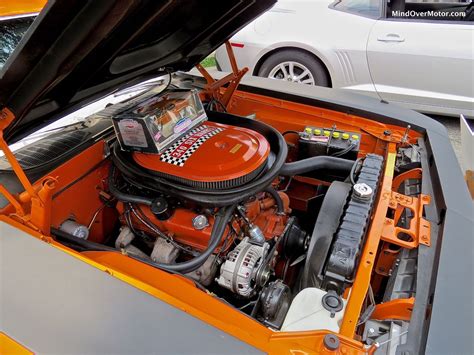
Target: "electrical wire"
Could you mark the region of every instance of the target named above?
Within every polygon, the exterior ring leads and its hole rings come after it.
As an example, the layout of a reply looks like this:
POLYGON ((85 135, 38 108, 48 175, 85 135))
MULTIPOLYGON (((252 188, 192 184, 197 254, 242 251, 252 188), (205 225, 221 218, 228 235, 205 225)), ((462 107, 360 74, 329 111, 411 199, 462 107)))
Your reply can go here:
POLYGON ((355 162, 351 168, 349 176, 350 178, 351 184, 354 185, 356 184, 354 175, 356 172, 356 170, 360 163, 364 158, 362 157, 358 158, 357 158, 355 162))
POLYGON ((157 226, 155 225, 144 215, 142 210, 137 205, 137 209, 138 209, 142 215, 140 215, 135 209, 132 204, 129 204, 130 208, 132 212, 139 221, 147 227, 154 232, 160 237, 164 239, 170 243, 177 248, 182 250, 186 252, 189 252, 186 248, 177 243, 170 237, 160 230, 159 230, 157 226))
POLYGON ((238 308, 240 310, 242 310, 252 305, 255 305, 257 302, 257 300, 253 300, 255 301, 251 301, 244 305, 238 308))
POLYGON ((106 206, 106 204, 104 203, 96 210, 91 219, 89 223, 88 224, 87 229, 89 229, 90 230, 98 215, 106 206))
POLYGON ((349 152, 354 148, 355 148, 357 144, 353 142, 351 142, 351 144, 343 150, 334 153, 330 156, 339 157, 349 152))
POLYGON ((217 99, 213 97, 209 102, 208 105, 209 110, 214 111, 219 111, 215 105, 217 103, 222 108, 223 112, 227 112, 227 110, 223 103, 217 99), (215 107, 214 109, 212 108, 215 107))
POLYGON ((370 303, 363 312, 360 317, 360 321, 356 325, 359 326, 367 322, 367 321, 370 317, 375 309, 376 305, 374 294, 371 285, 369 285, 369 288, 366 297, 370 303))

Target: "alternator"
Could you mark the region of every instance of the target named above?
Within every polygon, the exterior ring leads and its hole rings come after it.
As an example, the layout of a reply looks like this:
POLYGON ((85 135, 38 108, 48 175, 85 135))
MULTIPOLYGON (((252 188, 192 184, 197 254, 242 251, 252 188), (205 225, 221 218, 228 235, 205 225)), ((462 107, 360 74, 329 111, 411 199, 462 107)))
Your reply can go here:
POLYGON ((250 243, 248 237, 245 237, 234 250, 229 253, 226 260, 222 266, 221 266, 219 278, 216 280, 219 285, 226 288, 243 297, 251 297, 254 293, 256 287, 260 282, 257 281, 257 275, 260 267, 263 267, 262 262, 268 249, 268 244, 258 245, 250 243))

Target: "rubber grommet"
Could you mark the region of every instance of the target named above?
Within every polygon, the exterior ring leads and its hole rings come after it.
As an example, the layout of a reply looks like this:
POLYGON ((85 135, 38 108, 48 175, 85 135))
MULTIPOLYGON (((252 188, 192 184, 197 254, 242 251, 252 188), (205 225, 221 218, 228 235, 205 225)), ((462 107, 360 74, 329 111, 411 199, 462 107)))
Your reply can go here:
POLYGON ((339 339, 336 335, 332 334, 328 334, 324 336, 323 342, 324 344, 327 349, 333 351, 338 349, 340 344, 340 340, 339 339))

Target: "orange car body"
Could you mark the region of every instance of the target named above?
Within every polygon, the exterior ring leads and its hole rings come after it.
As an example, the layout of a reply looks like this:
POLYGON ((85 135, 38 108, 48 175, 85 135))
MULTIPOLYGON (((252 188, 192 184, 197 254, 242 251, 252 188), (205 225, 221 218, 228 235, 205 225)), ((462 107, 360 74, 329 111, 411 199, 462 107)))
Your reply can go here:
POLYGON ((21 15, 21 16, 39 13, 46 3, 46 0, 5 0, 0 3, 0 17, 13 16, 17 16, 21 15))
MULTIPOLYGON (((443 128, 419 114, 376 101, 337 91, 242 78, 246 71, 238 69, 227 42, 233 72, 216 79, 198 64, 202 77, 185 73, 169 74, 170 86, 199 89, 201 100, 207 104, 209 120, 221 117, 235 123, 240 119, 251 127, 253 118, 270 129, 250 137, 228 128, 228 134, 247 143, 249 153, 233 141, 214 136, 203 149, 205 157, 190 170, 198 176, 213 169, 233 178, 240 173, 233 165, 229 174, 214 161, 243 149, 236 165, 247 163, 251 171, 262 164, 247 157, 256 153, 259 141, 271 140, 272 134, 282 138, 289 151, 284 164, 299 160, 301 138, 309 127, 323 127, 328 143, 349 131, 360 144, 356 160, 351 162, 351 172, 342 177, 306 175, 307 170, 289 176, 280 174, 269 183, 278 188, 283 207, 279 212, 278 198, 262 190, 239 202, 241 209, 232 214, 222 236, 234 238, 225 249, 223 237, 212 251, 218 258, 236 245, 248 228, 258 226, 274 248, 271 271, 297 288, 297 275, 304 266, 300 255, 279 259, 287 246, 277 249, 293 210, 308 216, 317 210, 314 204, 334 182, 356 188, 350 181, 360 161, 375 155, 382 161, 373 206, 368 210, 352 278, 326 285, 328 295, 337 288, 344 310, 336 331, 320 328, 291 331, 269 326, 264 319, 247 310, 242 298, 230 296, 215 286, 205 287, 187 272, 174 271, 147 257, 138 257, 125 247, 110 240, 127 228, 146 240, 158 227, 157 235, 193 254, 184 256, 183 264, 200 256, 210 247, 213 227, 194 225, 196 214, 211 216, 208 223, 217 224, 220 205, 202 207, 193 199, 190 186, 161 188, 159 196, 177 200, 175 216, 163 220, 152 209, 157 198, 152 188, 167 181, 145 185, 145 179, 131 179, 119 167, 116 139, 109 115, 114 106, 108 106, 85 121, 52 134, 56 138, 79 132, 86 137, 73 147, 55 154, 51 150, 38 166, 28 166, 21 151, 13 152, 10 145, 50 122, 126 85, 149 78, 143 74, 164 76, 172 70, 188 70, 236 30, 273 4, 242 1, 230 10, 225 3, 215 5, 216 18, 197 1, 191 3, 200 31, 179 22, 188 10, 176 3, 143 2, 143 8, 132 1, 109 3, 70 1, 58 1, 40 14, 37 36, 48 44, 25 42, 18 57, 24 61, 9 63, 0 85, 0 148, 11 168, 0 169, 0 240, 4 282, 0 291, 0 353, 189 353, 368 354, 387 348, 381 337, 371 341, 367 322, 389 327, 390 345, 416 353, 435 347, 432 330, 441 324, 428 321, 440 315, 437 303, 456 296, 460 303, 471 299, 468 289, 450 296, 436 286, 451 281, 449 277, 437 278, 437 270, 445 276, 447 271, 439 252, 448 249, 454 225, 464 232, 470 228, 468 196, 461 174, 457 174, 453 153, 443 128), (395 298, 382 299, 404 255, 412 250, 423 255, 413 272, 416 289, 395 298), (65 221, 73 221, 88 229, 86 242, 62 229, 65 221), (120 171, 127 193, 113 191, 115 169, 120 171), (85 25, 74 28, 76 36, 69 36, 70 23, 82 19, 85 25), (144 194, 138 203, 130 202, 128 194, 144 194), (442 164, 454 174, 448 177, 437 166, 442 164), (420 187, 414 194, 404 190, 405 185, 420 187), (147 57, 143 46, 150 45, 154 55, 147 57), (144 213, 131 214, 139 203, 144 213), (220 108, 211 111, 212 102, 218 101, 220 108), (51 56, 51 45, 62 50, 51 56), (64 27, 49 27, 48 20, 64 27), (52 41, 47 30, 57 31, 52 41), (392 329, 404 333, 394 337, 392 329)), ((2 16, 38 12, 45 3, 12 1, 0 6, 2 16)), ((172 175, 184 165, 165 166, 157 155, 137 156, 142 168, 172 175)), ((466 314, 445 314, 444 325, 466 320, 466 314)), ((473 323, 455 329, 465 337, 473 323)), ((268 158, 268 144, 261 144, 261 157, 268 158)), ((458 341, 458 349, 468 349, 469 343, 458 341)), ((227 191, 216 191, 216 200, 227 191)), ((308 238, 300 249, 307 251, 308 238)), ((221 266, 231 258, 221 257, 221 266)), ((462 261, 451 258, 451 266, 462 261)))

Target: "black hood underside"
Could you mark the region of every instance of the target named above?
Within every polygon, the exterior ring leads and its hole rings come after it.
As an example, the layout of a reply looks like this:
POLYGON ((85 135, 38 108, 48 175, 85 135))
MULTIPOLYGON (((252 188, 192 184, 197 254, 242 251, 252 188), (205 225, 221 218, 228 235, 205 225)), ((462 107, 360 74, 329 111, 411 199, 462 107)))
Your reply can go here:
POLYGON ((227 0, 223 1, 187 0, 122 0, 118 1, 106 0, 50 0, 33 24, 30 30, 6 64, 0 74, 0 105, 8 107, 17 118, 6 130, 5 137, 11 143, 51 122, 69 110, 81 106, 99 97, 137 81, 169 71, 188 70, 198 63, 240 29, 274 4, 276 0, 227 0))

